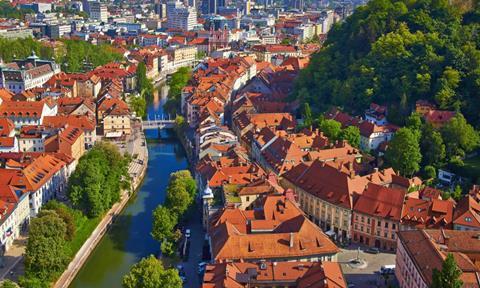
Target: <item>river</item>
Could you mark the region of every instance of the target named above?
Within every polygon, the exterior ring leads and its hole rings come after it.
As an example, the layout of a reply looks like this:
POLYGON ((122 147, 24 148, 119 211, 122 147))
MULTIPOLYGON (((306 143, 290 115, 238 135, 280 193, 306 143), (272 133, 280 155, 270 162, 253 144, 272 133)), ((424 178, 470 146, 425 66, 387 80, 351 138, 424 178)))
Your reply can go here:
MULTIPOLYGON (((159 245, 150 235, 152 224, 152 212, 158 204, 163 203, 165 196, 165 189, 169 178, 169 174, 175 171, 188 168, 188 164, 183 149, 177 139, 171 137, 167 140, 158 140, 158 131, 147 131, 149 157, 147 173, 143 184, 135 195, 129 202, 112 227, 93 252, 70 286, 72 288, 121 287, 122 277, 129 271, 130 267, 142 258, 159 252, 159 245)), ((149 117, 162 113, 162 107, 166 99, 166 87, 160 87, 152 102, 148 106, 149 117)))

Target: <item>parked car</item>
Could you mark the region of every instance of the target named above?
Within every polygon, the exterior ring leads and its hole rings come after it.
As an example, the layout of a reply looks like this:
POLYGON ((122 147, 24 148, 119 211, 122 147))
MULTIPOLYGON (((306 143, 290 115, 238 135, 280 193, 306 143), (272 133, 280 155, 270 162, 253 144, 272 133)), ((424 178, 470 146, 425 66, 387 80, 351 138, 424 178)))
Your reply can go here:
POLYGON ((379 254, 380 252, 379 248, 373 247, 371 247, 366 250, 365 251, 366 253, 375 254, 379 254))
POLYGON ((180 276, 180 280, 181 279, 183 284, 184 284, 188 281, 187 280, 186 276, 180 276))
POLYGON ((205 267, 209 264, 206 262, 201 262, 198 264, 198 268, 197 270, 198 274, 202 274, 205 270, 205 267))
POLYGON ((395 272, 395 265, 393 264, 391 265, 385 265, 380 268, 380 274, 394 274, 395 272))

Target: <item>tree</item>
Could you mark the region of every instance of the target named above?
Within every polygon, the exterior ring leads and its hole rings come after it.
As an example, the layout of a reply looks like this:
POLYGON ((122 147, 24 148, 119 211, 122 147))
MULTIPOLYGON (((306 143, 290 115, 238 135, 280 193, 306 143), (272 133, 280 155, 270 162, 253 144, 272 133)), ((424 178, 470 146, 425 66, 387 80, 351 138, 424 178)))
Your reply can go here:
POLYGON ((457 157, 463 157, 467 153, 471 152, 479 146, 480 142, 480 138, 478 133, 465 119, 462 114, 458 114, 449 121, 449 122, 442 127, 441 131, 442 137, 445 141, 447 158, 451 159, 457 157))
POLYGON ((144 62, 140 62, 137 67, 136 74, 138 91, 140 91, 142 98, 144 94, 149 95, 153 94, 153 85, 149 79, 147 77, 147 68, 144 62))
POLYGON ((444 261, 442 265, 442 270, 434 269, 433 271, 431 288, 460 288, 463 286, 463 282, 460 279, 462 272, 458 267, 453 256, 453 254, 449 253, 444 261))
POLYGON ((341 130, 341 123, 331 119, 326 119, 321 122, 319 127, 322 132, 332 141, 337 140, 340 134, 341 130))
POLYGON ((307 103, 305 103, 304 106, 303 117, 304 123, 304 127, 311 128, 313 124, 313 119, 311 109, 309 104, 307 103))
POLYGON ((177 223, 177 218, 175 214, 171 213, 171 211, 164 206, 160 205, 153 211, 153 226, 151 234, 154 239, 160 242, 168 239, 172 239, 174 230, 177 223))
POLYGON ((360 144, 360 138, 361 140, 360 132, 359 128, 355 126, 348 126, 340 132, 339 138, 343 140, 345 140, 351 145, 358 148, 360 144))
POLYGON ((452 194, 451 192, 451 196, 454 200, 459 201, 461 199, 462 195, 462 189, 460 185, 456 185, 454 190, 452 194))
POLYGON ((120 154, 117 147, 110 143, 104 142, 98 142, 90 151, 80 158, 79 162, 74 172, 69 179, 68 197, 74 207, 83 211, 88 217, 97 217, 101 215, 110 208, 116 202, 120 200, 120 193, 122 189, 128 189, 129 185, 128 164, 130 161, 129 157, 125 157, 120 154))
POLYGON ((8 279, 6 280, 5 280, 0 284, 0 288, 18 288, 19 286, 14 282, 8 279))
MULTIPOLYGON (((146 111, 147 103, 144 95, 143 94, 145 93, 141 93, 141 95, 129 97, 129 102, 131 107, 133 111, 135 111, 136 116, 143 118, 146 116, 146 111)), ((144 91, 146 90, 141 90, 144 91)))
POLYGON ((390 143, 385 155, 386 159, 392 166, 395 170, 400 172, 402 175, 411 176, 420 169, 420 164, 422 157, 417 137, 415 135, 409 128, 400 128, 395 134, 393 138, 390 143))
POLYGON ((421 116, 417 113, 413 113, 407 118, 406 123, 406 127, 410 128, 412 131, 412 133, 413 131, 419 140, 421 136, 422 126, 422 121, 421 116))
MULTIPOLYGON (((437 104, 442 109, 461 111, 474 127, 480 127, 480 115, 477 108, 480 103, 480 72, 478 65, 480 58, 478 42, 480 37, 477 32, 480 21, 480 8, 469 10, 452 8, 446 0, 405 1, 381 0, 371 0, 360 9, 356 9, 349 19, 333 26, 321 50, 311 57, 310 65, 304 69, 296 79, 291 97, 303 103, 308 102, 313 111, 325 112, 333 106, 341 107, 348 112, 361 113, 372 101, 389 107, 388 117, 390 122, 400 125, 404 124, 410 110, 420 98, 437 104)), ((457 1, 450 2, 474 3, 479 1, 457 1)))
POLYGON ((67 252, 65 239, 66 235, 66 224, 54 211, 50 212, 41 217, 32 219, 29 230, 29 236, 26 249, 25 258, 25 265, 26 275, 30 275, 34 278, 38 278, 43 282, 48 282, 54 279, 58 274, 62 272, 68 263, 69 259, 67 252))
POLYGON ((179 276, 177 271, 173 268, 165 270, 162 263, 152 255, 151 256, 142 259, 137 263, 133 265, 128 274, 123 277, 123 281, 122 283, 124 288, 155 288, 159 287, 172 288, 182 288, 182 281, 179 276))
POLYGON ((176 111, 180 108, 181 102, 181 94, 182 90, 187 84, 190 78, 191 70, 187 67, 183 67, 179 69, 173 75, 172 73, 171 79, 169 83, 169 87, 168 100, 164 107, 168 112, 172 114, 176 114, 176 111))
POLYGON ((421 141, 421 148, 423 159, 423 163, 426 165, 431 165, 435 167, 439 167, 443 165, 445 161, 446 153, 445 146, 443 140, 442 135, 437 131, 430 125, 426 124, 423 129, 421 141))
POLYGON ((170 175, 170 182, 180 181, 179 182, 180 184, 184 186, 186 190, 192 198, 196 195, 197 189, 195 180, 193 179, 191 174, 189 170, 182 170, 175 172, 170 175))
POLYGON ((436 177, 436 172, 435 167, 428 165, 424 167, 424 175, 426 179, 435 179, 436 177))
POLYGON ((181 181, 181 179, 174 180, 176 181, 171 181, 167 188, 167 192, 165 202, 166 207, 173 213, 177 215, 182 215, 188 208, 192 202, 192 198, 181 181))
POLYGON ((45 213, 45 211, 53 211, 63 220, 66 225, 66 229, 65 240, 70 241, 74 238, 76 231, 75 221, 72 209, 66 206, 66 205, 55 200, 51 200, 45 204, 42 208, 41 213, 45 213))

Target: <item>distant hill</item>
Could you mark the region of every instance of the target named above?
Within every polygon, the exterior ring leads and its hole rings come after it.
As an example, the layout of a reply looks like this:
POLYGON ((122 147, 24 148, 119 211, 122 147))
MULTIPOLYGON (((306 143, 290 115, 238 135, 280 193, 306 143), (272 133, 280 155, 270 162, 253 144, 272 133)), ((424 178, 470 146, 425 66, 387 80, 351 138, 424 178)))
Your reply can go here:
POLYGON ((360 112, 373 101, 389 106, 389 117, 392 122, 402 124, 414 105, 416 100, 423 99, 430 101, 442 109, 461 111, 472 125, 480 127, 480 62, 480 16, 478 9, 474 11, 476 0, 427 0, 371 0, 366 6, 360 7, 342 24, 336 24, 330 32, 324 48, 314 56, 308 68, 303 70, 297 82, 292 97, 309 103, 314 112, 322 112, 333 106, 340 106, 350 112, 360 112))

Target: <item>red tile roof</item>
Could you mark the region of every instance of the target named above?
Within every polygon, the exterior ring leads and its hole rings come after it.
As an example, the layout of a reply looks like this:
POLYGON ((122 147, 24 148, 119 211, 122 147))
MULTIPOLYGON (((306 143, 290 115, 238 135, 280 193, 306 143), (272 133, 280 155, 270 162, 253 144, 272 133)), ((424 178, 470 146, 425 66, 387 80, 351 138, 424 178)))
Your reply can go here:
POLYGON ((339 264, 332 262, 258 262, 256 263, 220 263, 207 265, 203 280, 202 288, 233 288, 237 287, 246 288, 251 286, 252 284, 262 286, 285 286, 303 288, 347 288, 346 282, 339 264))
POLYGON ((311 256, 316 257, 323 255, 332 255, 337 253, 338 249, 320 229, 320 228, 308 220, 298 206, 283 196, 267 196, 259 208, 247 211, 231 208, 225 208, 212 216, 209 233, 212 245, 212 256, 216 261, 241 260, 252 261, 256 259, 298 259, 311 256), (253 231, 253 227, 262 227, 261 231, 253 231))
POLYGON ((370 183, 363 193, 359 196, 353 208, 354 212, 358 212, 363 214, 387 219, 395 221, 400 221, 402 214, 402 209, 406 191, 398 189, 390 188, 371 183, 370 183))

